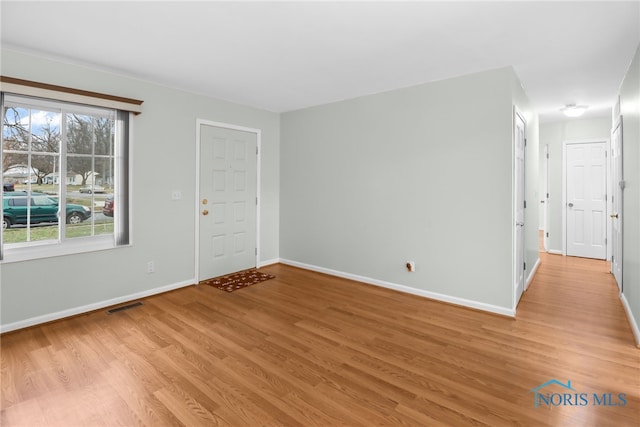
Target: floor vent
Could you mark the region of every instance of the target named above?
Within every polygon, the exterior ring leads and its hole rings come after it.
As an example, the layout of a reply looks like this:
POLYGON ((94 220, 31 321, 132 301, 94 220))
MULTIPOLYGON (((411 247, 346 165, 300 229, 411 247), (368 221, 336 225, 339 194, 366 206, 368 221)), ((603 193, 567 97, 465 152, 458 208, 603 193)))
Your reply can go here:
POLYGON ((143 305, 143 303, 141 302, 137 302, 133 303, 115 308, 108 310, 107 313, 112 314, 121 311, 133 308, 139 306, 143 305))

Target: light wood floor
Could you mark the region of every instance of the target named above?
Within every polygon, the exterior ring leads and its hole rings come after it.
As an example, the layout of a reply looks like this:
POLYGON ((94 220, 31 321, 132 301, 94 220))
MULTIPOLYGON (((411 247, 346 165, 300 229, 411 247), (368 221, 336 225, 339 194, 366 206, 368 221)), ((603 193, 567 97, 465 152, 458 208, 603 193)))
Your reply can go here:
POLYGON ((145 299, 143 306, 109 315, 104 310, 1 336, 1 426, 180 426, 316 426, 346 425, 477 426, 638 426, 640 406, 640 352, 636 346, 605 262, 542 254, 542 267, 521 301, 516 320, 280 265, 263 268, 278 278, 229 294, 208 286, 192 287, 145 299), (571 383, 577 393, 612 393, 614 404, 620 392, 626 394, 624 407, 586 406, 534 406, 533 388, 551 379, 571 383))

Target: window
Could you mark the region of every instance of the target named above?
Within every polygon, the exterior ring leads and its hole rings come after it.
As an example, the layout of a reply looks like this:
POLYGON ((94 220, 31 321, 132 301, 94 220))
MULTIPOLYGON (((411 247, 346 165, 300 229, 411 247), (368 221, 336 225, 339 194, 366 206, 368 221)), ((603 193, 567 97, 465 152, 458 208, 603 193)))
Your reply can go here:
POLYGON ((3 183, 13 184, 13 191, 3 191, 1 256, 4 261, 20 260, 110 248, 129 244, 128 205, 128 155, 129 113, 117 110, 8 94, 2 94, 2 147, 3 183))

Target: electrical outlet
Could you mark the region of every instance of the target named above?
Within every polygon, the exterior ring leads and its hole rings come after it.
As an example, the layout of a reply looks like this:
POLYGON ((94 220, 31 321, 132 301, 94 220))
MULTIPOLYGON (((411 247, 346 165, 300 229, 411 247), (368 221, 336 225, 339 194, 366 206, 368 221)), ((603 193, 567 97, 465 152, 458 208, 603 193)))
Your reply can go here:
POLYGON ((147 264, 147 273, 150 274, 155 272, 155 265, 154 261, 149 261, 147 264))
POLYGON ((413 261, 407 261, 406 263, 406 267, 408 272, 415 272, 415 262, 413 261))

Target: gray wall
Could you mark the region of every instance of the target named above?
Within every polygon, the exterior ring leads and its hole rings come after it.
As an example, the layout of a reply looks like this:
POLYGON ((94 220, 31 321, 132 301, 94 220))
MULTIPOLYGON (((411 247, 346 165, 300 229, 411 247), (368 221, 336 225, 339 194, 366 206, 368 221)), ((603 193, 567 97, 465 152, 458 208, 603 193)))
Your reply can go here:
POLYGON ((143 113, 133 120, 133 246, 105 251, 1 265, 1 324, 5 325, 97 304, 114 299, 182 283, 191 283, 194 277, 195 183, 195 138, 197 118, 230 123, 262 130, 261 211, 261 255, 263 260, 277 259, 279 255, 279 164, 280 119, 279 115, 95 70, 10 51, 2 50, 1 70, 3 75, 144 100, 143 113), (157 271, 153 274, 146 274, 146 262, 155 260, 157 271), (170 193, 173 189, 182 191, 182 201, 172 201, 170 193))
MULTIPOLYGON (((528 136, 527 199, 536 194, 537 148, 537 120, 511 67, 279 115, 193 94, 106 72, 3 49, 1 74, 145 100, 142 114, 134 120, 133 167, 133 247, 1 265, 1 325, 16 325, 58 314, 67 314, 117 299, 189 283, 194 277, 195 123, 198 118, 263 129, 262 171, 261 252, 263 261, 283 259, 361 276, 508 310, 513 309, 512 126, 514 103, 526 115, 528 136), (416 260, 417 272, 408 274, 403 266, 408 259, 416 260), (172 189, 182 190, 183 199, 177 202, 170 199, 172 189), (156 274, 146 274, 146 262, 156 261, 156 274)), ((527 265, 537 262, 535 226, 527 228, 527 265)), ((536 209, 527 211, 527 223, 537 225, 536 209)))
POLYGON ((512 309, 512 227, 512 110, 514 100, 523 94, 514 94, 515 75, 510 67, 383 93, 283 114, 281 150, 281 202, 280 255, 284 260, 504 308, 512 309), (404 267, 407 260, 415 260, 417 272, 409 274, 404 267))
MULTIPOLYGON (((620 90, 621 112, 623 119, 623 175, 626 185, 623 195, 623 292, 633 316, 636 328, 640 325, 640 47, 639 45, 632 63, 627 73, 620 90)), ((635 337, 640 340, 640 335, 635 337)))
MULTIPOLYGON (((549 243, 548 250, 562 252, 562 186, 563 156, 562 150, 563 142, 573 140, 609 140, 611 131, 611 117, 583 119, 568 119, 564 121, 545 123, 539 125, 540 156, 542 160, 545 145, 549 145, 549 190, 550 194, 548 220, 549 243)), ((540 196, 535 200, 539 204, 540 196)), ((542 179, 539 184, 542 188, 542 179)))

